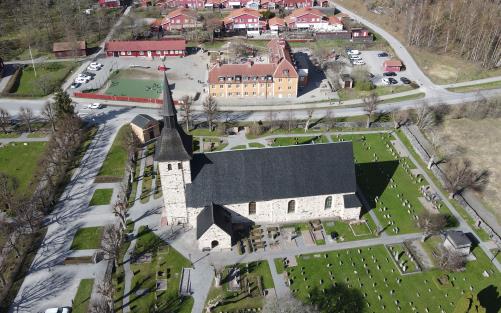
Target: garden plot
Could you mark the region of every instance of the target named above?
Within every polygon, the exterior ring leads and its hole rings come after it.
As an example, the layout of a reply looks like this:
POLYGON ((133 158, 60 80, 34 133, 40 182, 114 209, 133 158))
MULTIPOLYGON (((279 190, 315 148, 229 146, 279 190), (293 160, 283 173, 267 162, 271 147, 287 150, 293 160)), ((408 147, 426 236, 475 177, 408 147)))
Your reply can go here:
MULTIPOLYGON (((407 158, 402 158, 391 142, 394 138, 390 133, 381 133, 379 134, 353 135, 336 135, 332 137, 333 141, 353 141, 356 168, 357 182, 369 204, 376 214, 383 227, 387 227, 387 233, 392 234, 419 232, 416 222, 418 215, 426 209, 419 199, 423 195, 419 188, 427 184, 421 175, 415 175, 415 165, 407 158)), ((443 213, 449 213, 440 201, 436 201, 437 208, 443 213)))
POLYGON ((293 294, 301 300, 319 305, 321 308, 332 304, 339 295, 350 300, 348 304, 353 312, 453 312, 457 302, 469 293, 478 294, 483 306, 491 308, 495 313, 499 305, 499 296, 498 291, 501 286, 501 275, 492 265, 480 249, 475 249, 476 261, 468 262, 466 271, 462 272, 445 273, 439 270, 420 272, 410 275, 402 275, 385 246, 375 246, 365 248, 336 251, 318 254, 299 255, 297 258, 298 266, 285 269, 288 283, 293 294), (484 271, 488 273, 488 277, 481 275, 484 271))

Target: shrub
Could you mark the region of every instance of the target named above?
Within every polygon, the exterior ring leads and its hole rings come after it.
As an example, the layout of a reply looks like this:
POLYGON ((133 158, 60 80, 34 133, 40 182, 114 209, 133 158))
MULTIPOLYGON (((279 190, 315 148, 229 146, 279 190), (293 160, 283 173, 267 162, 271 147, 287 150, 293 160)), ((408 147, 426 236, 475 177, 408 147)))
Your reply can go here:
POLYGON ((369 91, 373 89, 374 89, 374 87, 373 83, 369 80, 363 80, 361 81, 357 81, 355 84, 355 89, 359 91, 369 91))

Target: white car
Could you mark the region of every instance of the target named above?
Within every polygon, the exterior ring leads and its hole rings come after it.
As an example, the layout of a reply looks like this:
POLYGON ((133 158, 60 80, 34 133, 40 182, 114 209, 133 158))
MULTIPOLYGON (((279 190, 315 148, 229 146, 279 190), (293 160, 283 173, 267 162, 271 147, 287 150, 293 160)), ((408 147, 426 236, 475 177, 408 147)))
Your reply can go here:
POLYGON ((103 106, 99 103, 93 103, 87 106, 89 107, 87 108, 92 109, 101 109, 102 107, 103 106))
POLYGON ((391 83, 388 78, 384 77, 386 78, 382 78, 382 84, 386 85, 390 85, 391 83))
POLYGON ((354 60, 353 63, 353 65, 365 65, 366 63, 362 60, 354 60))
POLYGON ((351 55, 350 58, 350 60, 362 60, 362 58, 360 56, 356 55, 351 55))
POLYGON ((103 64, 97 62, 93 62, 88 65, 94 67, 99 67, 99 68, 103 67, 103 64))
POLYGON ((359 55, 360 53, 360 51, 358 50, 351 50, 347 51, 347 54, 350 55, 359 55))
POLYGON ((104 66, 101 64, 96 62, 92 62, 87 68, 87 70, 93 71, 97 71, 101 69, 104 66))
POLYGON ((74 82, 77 84, 84 84, 88 82, 89 81, 85 79, 80 77, 77 77, 74 82))
POLYGON ((57 308, 52 308, 46 309, 44 313, 69 313, 71 312, 71 308, 67 307, 61 307, 57 308))

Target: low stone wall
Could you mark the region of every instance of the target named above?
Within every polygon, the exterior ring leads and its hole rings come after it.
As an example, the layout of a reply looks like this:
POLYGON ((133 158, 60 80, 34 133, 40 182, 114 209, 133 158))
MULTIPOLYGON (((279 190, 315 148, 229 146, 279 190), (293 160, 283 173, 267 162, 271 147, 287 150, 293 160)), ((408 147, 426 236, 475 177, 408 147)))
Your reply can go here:
MULTIPOLYGON (((410 126, 403 126, 402 129, 403 132, 410 142, 414 149, 424 162, 428 163, 431 157, 425 147, 429 146, 429 144, 415 124, 410 126)), ((458 201, 463 208, 474 218, 476 224, 488 234, 491 239, 495 242, 497 246, 501 248, 501 238, 488 224, 485 220, 481 218, 472 206, 468 203, 464 197, 460 195, 457 195, 453 198, 458 201)), ((444 169, 439 165, 434 165, 430 169, 438 179, 443 186, 446 178, 444 169)))

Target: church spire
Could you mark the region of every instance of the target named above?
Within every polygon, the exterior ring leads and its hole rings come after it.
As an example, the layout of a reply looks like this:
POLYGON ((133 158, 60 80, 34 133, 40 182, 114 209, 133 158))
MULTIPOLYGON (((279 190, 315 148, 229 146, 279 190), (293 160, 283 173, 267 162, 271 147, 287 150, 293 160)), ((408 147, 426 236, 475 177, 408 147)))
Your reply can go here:
POLYGON ((160 114, 164 120, 164 127, 175 128, 177 123, 177 112, 175 108, 174 103, 167 76, 164 71, 163 92, 163 105, 160 114))

